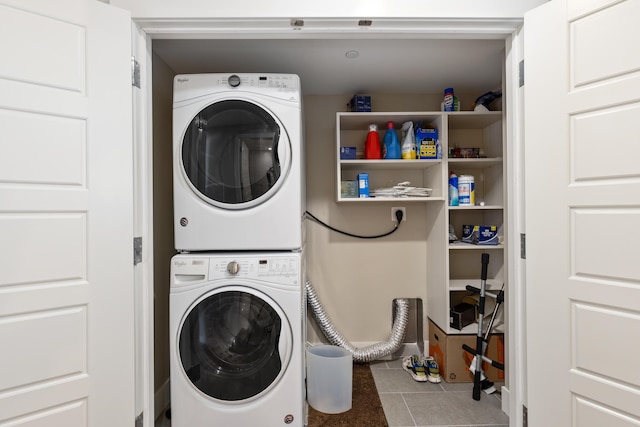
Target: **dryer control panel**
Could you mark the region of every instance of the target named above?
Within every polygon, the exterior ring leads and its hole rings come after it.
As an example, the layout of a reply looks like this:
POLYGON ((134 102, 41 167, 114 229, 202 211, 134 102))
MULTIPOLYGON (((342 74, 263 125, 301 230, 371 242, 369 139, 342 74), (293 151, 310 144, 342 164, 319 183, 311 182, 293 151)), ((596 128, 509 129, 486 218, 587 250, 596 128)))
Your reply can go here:
POLYGON ((301 86, 299 77, 294 74, 283 74, 267 73, 263 74, 253 73, 210 73, 208 74, 181 74, 174 77, 174 109, 195 102, 212 102, 211 97, 218 99, 228 99, 232 97, 241 96, 237 93, 251 93, 250 97, 261 96, 275 97, 298 105, 301 100, 301 86))

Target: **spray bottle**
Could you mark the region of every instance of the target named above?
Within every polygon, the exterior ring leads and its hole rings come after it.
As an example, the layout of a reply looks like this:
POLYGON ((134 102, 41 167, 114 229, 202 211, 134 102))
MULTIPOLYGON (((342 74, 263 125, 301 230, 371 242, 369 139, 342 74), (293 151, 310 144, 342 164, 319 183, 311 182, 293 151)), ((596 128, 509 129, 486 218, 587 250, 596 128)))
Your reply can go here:
POLYGON ((450 174, 448 187, 449 203, 450 206, 459 206, 458 189, 458 178, 453 171, 450 174))

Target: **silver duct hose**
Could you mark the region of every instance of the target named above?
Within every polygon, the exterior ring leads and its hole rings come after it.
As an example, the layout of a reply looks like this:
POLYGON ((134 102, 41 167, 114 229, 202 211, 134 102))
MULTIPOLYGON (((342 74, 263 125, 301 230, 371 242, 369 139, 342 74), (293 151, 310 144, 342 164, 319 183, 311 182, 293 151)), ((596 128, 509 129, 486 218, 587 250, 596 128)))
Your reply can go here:
POLYGON ((313 316, 322 331, 331 344, 342 347, 352 353, 354 362, 368 362, 396 352, 402 346, 409 315, 409 299, 395 299, 395 317, 392 327, 391 335, 388 341, 374 344, 363 348, 357 348, 350 343, 346 339, 337 329, 327 315, 320 302, 311 283, 308 280, 305 284, 307 301, 312 310, 313 316))

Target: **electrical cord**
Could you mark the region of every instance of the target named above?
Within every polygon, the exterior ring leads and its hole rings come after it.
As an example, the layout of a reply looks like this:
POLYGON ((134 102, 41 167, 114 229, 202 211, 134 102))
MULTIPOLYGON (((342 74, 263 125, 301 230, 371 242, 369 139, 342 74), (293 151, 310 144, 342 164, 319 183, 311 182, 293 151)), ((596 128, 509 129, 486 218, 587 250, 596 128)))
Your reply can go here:
POLYGON ((403 217, 403 213, 401 210, 397 210, 395 213, 397 221, 393 229, 385 233, 377 235, 367 236, 359 235, 350 233, 333 227, 327 224, 316 217, 308 211, 304 213, 316 222, 325 227, 335 232, 348 236, 356 238, 365 239, 372 239, 384 237, 392 234, 398 229, 403 217))

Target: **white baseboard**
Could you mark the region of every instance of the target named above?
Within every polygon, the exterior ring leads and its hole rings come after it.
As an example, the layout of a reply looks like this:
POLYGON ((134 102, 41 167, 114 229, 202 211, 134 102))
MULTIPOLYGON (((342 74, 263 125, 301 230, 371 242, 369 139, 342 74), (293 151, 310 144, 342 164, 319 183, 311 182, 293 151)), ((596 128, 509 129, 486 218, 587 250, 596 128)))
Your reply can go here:
POLYGON ((154 419, 158 419, 170 406, 170 381, 171 380, 167 379, 160 388, 156 390, 154 398, 155 410, 155 415, 154 419))
POLYGON ((501 390, 501 408, 504 413, 508 415, 510 415, 510 393, 508 388, 502 385, 501 390))

